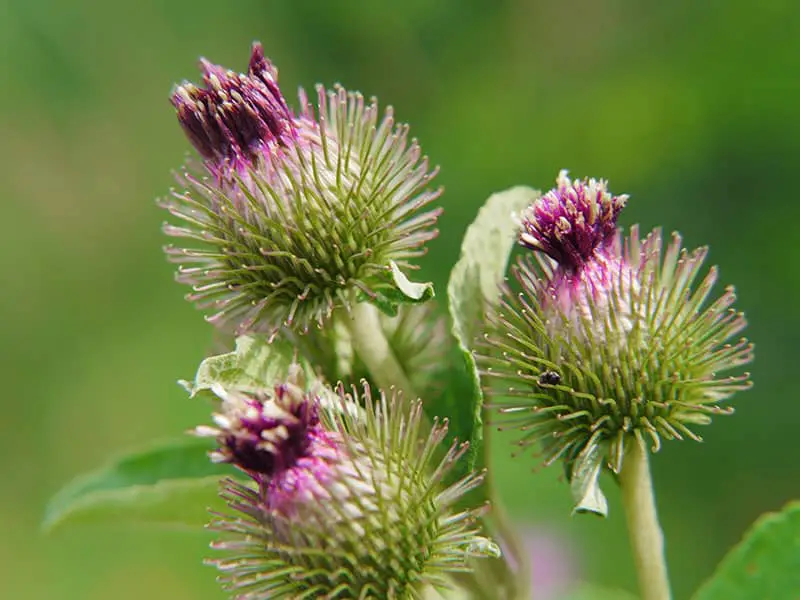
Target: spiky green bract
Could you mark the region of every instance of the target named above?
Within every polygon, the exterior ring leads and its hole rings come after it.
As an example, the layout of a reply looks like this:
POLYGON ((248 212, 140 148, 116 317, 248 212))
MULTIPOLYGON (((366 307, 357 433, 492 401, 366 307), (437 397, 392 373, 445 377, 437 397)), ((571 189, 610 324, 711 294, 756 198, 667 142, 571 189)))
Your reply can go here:
POLYGON ((681 237, 674 233, 672 242, 663 248, 661 231, 657 228, 641 242, 635 226, 623 244, 620 237, 608 251, 609 261, 617 266, 603 289, 588 285, 582 298, 567 303, 552 297, 551 279, 554 267, 549 259, 540 254, 521 258, 512 272, 522 292, 514 293, 506 286, 502 306, 492 318, 493 326, 480 350, 479 361, 495 406, 508 417, 507 425, 524 433, 518 444, 524 448, 541 441, 546 465, 564 458, 569 477, 605 463, 613 472, 620 473, 627 439, 649 440, 655 452, 665 439, 701 439, 693 428, 710 422, 713 415, 730 413, 734 409, 720 404, 737 391, 750 387, 749 374, 729 374, 753 359, 752 345, 745 339, 732 339, 746 327, 744 315, 731 308, 736 297, 731 286, 717 300, 709 301, 718 274, 715 266, 695 286, 708 250, 704 247, 689 253, 681 247, 681 237))
MULTIPOLYGON (((274 68, 265 75, 237 74, 216 67, 209 82, 225 93, 217 108, 233 115, 222 123, 227 127, 239 126, 243 131, 204 139, 205 146, 222 136, 223 147, 215 153, 206 150, 205 156, 225 156, 246 142, 247 152, 237 151, 236 160, 206 161, 202 168, 187 166, 177 179, 181 187, 161 204, 183 223, 179 226, 165 225, 165 232, 184 241, 165 249, 170 259, 179 264, 177 279, 193 287, 187 298, 209 312, 208 320, 240 334, 249 331, 272 333, 284 326, 301 332, 324 322, 334 309, 365 298, 383 307, 396 305, 399 292, 391 266, 414 268, 410 261, 425 253, 425 243, 436 235, 435 224, 441 210, 425 209, 441 192, 428 187, 437 170, 431 169, 416 140, 410 139, 407 125, 396 124, 391 107, 381 113, 376 102, 337 86, 332 91, 318 86, 315 106, 300 90, 300 112, 286 116, 282 97, 270 103, 263 100, 277 91, 277 72, 274 68), (271 131, 262 124, 270 110, 276 111, 275 121, 290 121, 275 135, 252 139, 260 131, 271 131), (238 111, 228 106, 239 102, 247 104, 238 111), (268 94, 263 90, 265 77, 272 85, 268 94)), ((190 109, 181 104, 181 123, 201 121, 206 113, 190 115, 190 109)), ((217 96, 205 94, 197 110, 210 111, 217 96)))
POLYGON ((355 387, 350 395, 339 389, 342 403, 356 400, 366 407, 359 418, 346 411, 326 414, 330 435, 338 438, 340 458, 327 461, 326 477, 318 477, 313 494, 298 496, 293 510, 269 511, 265 487, 228 480, 223 483, 222 494, 235 513, 217 518, 210 527, 226 533, 226 539, 214 545, 229 556, 212 562, 223 572, 222 581, 239 599, 363 598, 388 599, 421 598, 427 588, 446 589, 450 573, 469 570, 470 559, 498 554, 496 546, 479 535, 475 519, 479 511, 453 508, 458 499, 481 483, 483 474, 471 474, 446 488, 442 482, 447 473, 462 456, 466 447, 453 445, 437 460, 439 446, 446 435, 446 423, 436 423, 425 436, 420 403, 401 402, 381 393, 375 398, 365 383, 360 399, 355 387))

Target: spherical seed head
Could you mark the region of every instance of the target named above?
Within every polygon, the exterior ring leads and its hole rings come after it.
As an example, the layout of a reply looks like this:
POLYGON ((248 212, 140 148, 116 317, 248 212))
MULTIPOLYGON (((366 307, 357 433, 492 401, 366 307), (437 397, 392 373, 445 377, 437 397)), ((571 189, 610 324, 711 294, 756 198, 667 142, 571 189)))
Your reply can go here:
MULTIPOLYGON (((229 516, 221 515, 211 526, 228 534, 227 539, 215 545, 229 556, 213 562, 221 569, 227 587, 243 598, 353 597, 398 598, 418 597, 423 586, 444 587, 448 572, 466 570, 468 559, 497 553, 495 545, 479 535, 473 521, 477 512, 453 508, 462 495, 478 485, 483 477, 476 473, 448 486, 441 481, 466 448, 453 446, 441 456, 437 451, 447 427, 436 423, 429 435, 421 435, 422 415, 419 403, 409 407, 383 395, 374 400, 366 386, 361 401, 366 408, 357 420, 346 410, 326 423, 330 434, 338 437, 337 453, 319 457, 326 463, 326 478, 316 477, 314 494, 294 494, 292 505, 285 501, 276 505, 275 494, 284 494, 271 481, 252 486, 230 480, 223 484, 223 495, 236 514, 229 516)), ((342 401, 352 400, 340 390, 342 401)))
POLYGON ((570 297, 578 303, 547 301, 553 291, 566 285, 552 279, 558 267, 541 255, 521 259, 512 272, 522 291, 516 294, 506 286, 501 308, 492 318, 492 327, 477 357, 494 404, 507 417, 507 425, 522 430, 521 447, 542 442, 546 465, 563 458, 570 477, 581 460, 601 456, 615 473, 620 471, 627 439, 650 440, 655 452, 664 439, 700 439, 693 427, 708 424, 713 415, 733 412, 721 403, 737 391, 750 387, 749 374, 734 374, 752 359, 752 345, 745 339, 733 340, 747 325, 743 314, 731 308, 736 297, 730 287, 719 298, 709 302, 718 271, 713 267, 696 286, 707 251, 703 248, 690 253, 682 249, 678 234, 665 249, 658 228, 640 243, 637 227, 627 239, 610 244, 620 251, 604 253, 605 265, 588 263, 583 271, 594 274, 573 287, 583 292, 570 297))
POLYGON ((185 83, 173 97, 183 129, 206 160, 202 170, 189 166, 177 177, 182 189, 161 202, 183 225, 165 225, 165 233, 188 242, 165 249, 170 259, 180 265, 177 280, 193 287, 188 298, 209 313, 209 321, 240 334, 250 331, 272 333, 285 326, 301 332, 326 321, 334 309, 364 298, 380 303, 398 296, 390 265, 404 269, 415 268, 411 261, 425 253, 425 243, 437 235, 435 226, 440 210, 425 209, 441 192, 428 187, 435 174, 415 140, 409 140, 407 126, 395 123, 391 108, 381 114, 375 99, 367 103, 361 95, 336 86, 331 92, 319 86, 315 104, 300 90, 299 112, 290 111, 277 86, 277 74, 257 49, 247 74, 237 74, 203 62, 206 88, 201 90, 185 83))
POLYGON ((628 199, 627 195, 614 196, 608 193, 606 181, 591 179, 572 182, 567 176, 567 170, 561 170, 557 179, 557 187, 544 194, 521 215, 522 227, 520 243, 530 249, 543 252, 557 262, 565 271, 576 272, 593 259, 594 255, 615 239, 617 228, 617 217, 628 199))

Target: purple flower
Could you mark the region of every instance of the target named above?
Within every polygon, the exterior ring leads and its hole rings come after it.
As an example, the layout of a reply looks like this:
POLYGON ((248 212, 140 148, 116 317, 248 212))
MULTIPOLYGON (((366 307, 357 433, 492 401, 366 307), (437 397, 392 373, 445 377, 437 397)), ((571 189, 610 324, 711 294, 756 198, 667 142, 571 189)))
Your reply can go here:
POLYGON ((490 315, 490 330, 478 351, 477 362, 487 382, 488 400, 521 432, 520 447, 541 446, 545 465, 561 460, 572 483, 577 510, 606 511, 597 481, 604 467, 619 475, 628 444, 649 441, 654 452, 668 439, 701 439, 694 427, 711 423, 712 417, 733 412, 723 401, 751 385, 749 374, 739 370, 753 359, 753 345, 737 335, 747 326, 744 314, 732 308, 736 296, 730 287, 714 301, 710 295, 718 273, 714 267, 701 277, 706 247, 688 253, 677 234, 666 246, 659 228, 641 240, 635 225, 624 239, 615 222, 628 196, 611 196, 602 181, 571 182, 562 170, 557 187, 533 203, 521 216, 520 244, 536 251, 520 258, 511 270, 520 292, 504 284, 499 309, 490 315))
POLYGON ((260 486, 264 501, 269 508, 292 513, 294 504, 330 497, 323 487, 332 477, 332 464, 342 459, 341 439, 338 433, 325 430, 320 420, 318 399, 290 382, 276 386, 272 395, 262 394, 250 395, 216 388, 215 393, 222 401, 221 411, 213 416, 217 427, 202 426, 195 429, 195 435, 216 437, 219 446, 211 455, 212 461, 232 464, 249 474, 260 486))
POLYGON ((220 514, 209 526, 226 534, 225 539, 212 544, 228 556, 212 561, 223 573, 222 582, 240 598, 394 598, 419 597, 428 589, 445 589, 450 573, 468 570, 473 559, 499 556, 499 547, 483 536, 476 522, 484 508, 466 509, 458 504, 483 481, 483 473, 470 473, 453 481, 446 476, 469 449, 467 444, 440 447, 447 436, 446 423, 424 424, 421 403, 409 403, 381 393, 375 399, 365 382, 361 396, 354 387, 351 395, 339 387, 337 411, 325 404, 318 421, 314 412, 299 408, 311 402, 318 407, 316 398, 291 385, 258 403, 252 397, 220 393, 224 403, 235 404, 216 418, 219 429, 200 430, 200 434, 217 436, 222 459, 233 461, 259 454, 258 470, 247 470, 254 482, 224 479, 220 493, 234 514, 220 514), (279 456, 282 460, 268 459, 265 454, 279 456), (291 431, 304 433, 294 438, 291 431))
POLYGON ((613 196, 608 192, 605 181, 592 179, 572 182, 567 176, 567 170, 561 170, 557 179, 557 186, 539 199, 522 214, 521 244, 531 249, 543 252, 555 261, 565 272, 576 273, 614 242, 617 232, 617 217, 628 199, 627 195, 613 196))
POLYGON ((201 60, 203 85, 181 84, 171 96, 180 124, 205 161, 200 167, 190 162, 177 178, 181 188, 159 202, 180 222, 163 226, 166 234, 179 240, 165 249, 170 260, 179 264, 177 280, 192 287, 186 298, 208 313, 207 319, 224 330, 239 334, 254 332, 276 335, 283 327, 305 334, 314 326, 322 327, 339 307, 348 308, 362 297, 382 306, 395 305, 399 292, 393 269, 410 270, 426 250, 426 243, 437 235, 436 222, 441 210, 427 207, 442 192, 429 186, 436 174, 406 125, 396 122, 391 108, 380 110, 376 101, 337 86, 330 91, 319 85, 311 96, 300 90, 297 111, 290 109, 277 84, 277 71, 265 57, 261 46, 255 43, 247 73, 241 74, 201 60))
POLYGON ((201 59, 204 87, 198 87, 188 81, 177 87, 170 98, 175 107, 179 122, 191 143, 206 160, 211 171, 229 168, 241 171, 259 161, 260 157, 287 143, 287 139, 295 135, 293 117, 277 84, 278 71, 265 57, 260 43, 254 43, 247 74, 241 74, 201 59))
MULTIPOLYGON (((564 317, 576 330, 581 331, 588 325, 591 333, 602 340, 610 333, 606 324, 610 295, 615 294, 624 298, 637 291, 633 270, 623 256, 621 236, 617 227, 617 219, 628 198, 628 195, 613 196, 607 191, 607 181, 591 179, 571 181, 563 169, 557 179, 557 186, 535 201, 521 216, 520 244, 541 254, 536 257, 543 277, 527 281, 526 288, 534 291, 539 303, 549 311, 564 317)), ((635 319, 630 306, 624 303, 619 306, 619 332, 627 331, 635 319)), ((562 326, 562 319, 554 318, 548 322, 553 334, 562 326)))

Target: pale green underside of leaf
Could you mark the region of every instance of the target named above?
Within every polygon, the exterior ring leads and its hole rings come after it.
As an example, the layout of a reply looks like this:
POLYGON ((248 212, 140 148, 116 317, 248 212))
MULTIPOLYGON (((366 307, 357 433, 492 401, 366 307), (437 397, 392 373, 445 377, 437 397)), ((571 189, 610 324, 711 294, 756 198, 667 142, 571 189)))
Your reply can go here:
MULTIPOLYGON (((290 365, 295 361, 296 351, 290 344, 279 338, 270 343, 263 337, 245 335, 236 338, 236 347, 233 352, 212 356, 203 360, 198 369, 193 382, 181 381, 182 386, 193 396, 210 391, 215 384, 227 390, 250 392, 264 389, 286 378, 290 365)), ((298 357, 297 360, 302 366, 308 381, 312 380, 315 376, 310 365, 298 357)))
POLYGON ((380 311, 389 316, 397 316, 400 304, 420 304, 426 302, 435 296, 434 286, 431 282, 420 283, 411 281, 400 269, 394 261, 389 261, 389 272, 392 285, 382 290, 373 297, 369 297, 364 294, 360 296, 359 301, 367 301, 375 305, 380 311))
POLYGON ((394 283, 397 287, 409 301, 416 302, 424 302, 434 297, 434 289, 433 284, 429 282, 423 283, 412 282, 399 268, 394 261, 390 261, 390 266, 394 283))
POLYGON ((800 596, 800 501, 793 501, 780 512, 762 515, 745 535, 742 541, 722 560, 715 573, 696 593, 692 600, 797 600, 800 596))
POLYGON ((483 462, 480 448, 483 436, 482 404, 483 398, 479 377, 472 351, 475 338, 483 329, 487 307, 497 304, 500 296, 499 286, 505 276, 510 254, 516 243, 519 225, 515 216, 540 196, 539 192, 527 187, 519 186, 492 195, 480 210, 475 220, 467 230, 462 243, 460 258, 452 270, 448 284, 448 299, 454 334, 461 350, 466 367, 472 378, 472 397, 464 400, 463 409, 472 413, 471 450, 471 466, 479 466, 483 462))
POLYGON ((608 513, 608 505, 607 500, 599 486, 599 479, 604 462, 599 446, 587 446, 588 452, 584 451, 576 458, 570 483, 572 495, 576 504, 573 510, 573 514, 589 512, 605 517, 608 513))
POLYGON ((208 440, 188 438, 159 444, 123 457, 97 470, 75 479, 54 496, 46 508, 42 528, 49 532, 68 524, 103 522, 150 524, 200 530, 209 519, 208 508, 218 510, 224 506, 217 494, 219 481, 222 476, 235 474, 230 466, 213 464, 206 455, 212 445, 208 440))

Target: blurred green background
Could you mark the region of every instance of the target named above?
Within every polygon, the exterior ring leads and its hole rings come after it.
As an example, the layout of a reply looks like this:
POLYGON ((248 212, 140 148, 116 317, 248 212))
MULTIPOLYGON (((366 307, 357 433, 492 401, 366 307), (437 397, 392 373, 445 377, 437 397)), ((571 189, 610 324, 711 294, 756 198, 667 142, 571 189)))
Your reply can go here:
MULTIPOLYGON (((800 4, 786 0, 712 2, 604 0, 570 2, 517 0, 283 1, 138 0, 134 2, 4 0, 0 7, 0 174, 3 210, 0 315, 4 409, 0 496, 0 598, 219 600, 213 569, 199 565, 209 539, 202 535, 105 527, 71 529, 44 538, 37 529, 47 498, 75 475, 152 438, 175 434, 208 418, 205 405, 189 401, 174 380, 191 375, 211 344, 211 330, 185 301, 160 251, 162 214, 152 200, 173 185, 170 173, 188 149, 167 100, 173 82, 196 78, 198 56, 244 71, 251 41, 258 38, 280 68, 282 88, 290 98, 296 86, 337 82, 392 103, 441 170, 446 212, 424 268, 442 292, 462 234, 480 204, 493 191, 520 183, 549 188, 560 168, 610 179, 612 191, 632 194, 623 222, 681 230, 689 246, 710 244, 724 283, 735 283, 757 347, 754 390, 735 398, 737 413, 705 430, 705 444, 670 443, 653 463, 677 599, 687 598, 756 516, 800 495, 797 461, 797 347, 800 340, 800 203, 793 183, 800 157, 798 58, 800 54, 800 4)), ((611 484, 611 519, 569 518, 570 497, 555 468, 530 476, 533 460, 510 460, 504 448, 495 458, 504 496, 515 516, 541 534, 563 540, 577 576, 633 590, 634 582, 624 525, 611 484)))

